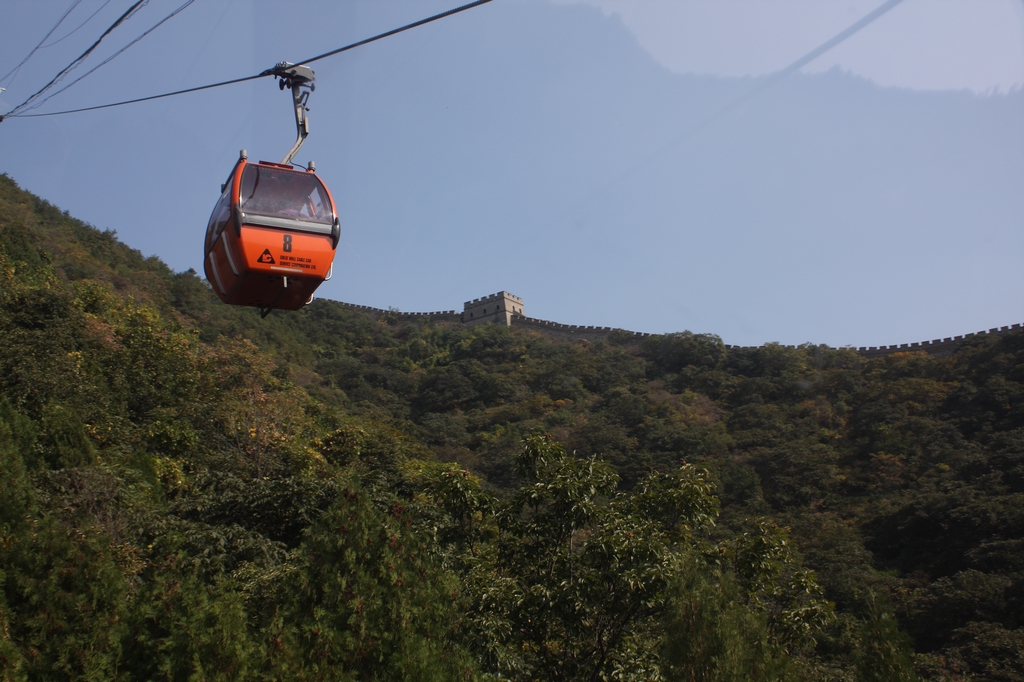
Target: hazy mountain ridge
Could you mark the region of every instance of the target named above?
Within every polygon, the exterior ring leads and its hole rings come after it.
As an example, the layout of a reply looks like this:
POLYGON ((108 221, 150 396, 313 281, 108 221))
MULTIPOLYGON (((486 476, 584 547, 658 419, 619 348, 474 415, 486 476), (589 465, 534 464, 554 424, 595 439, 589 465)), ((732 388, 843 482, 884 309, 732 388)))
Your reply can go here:
MULTIPOLYGON (((1016 260, 1024 248, 1017 218, 1024 210, 1017 185, 1024 174, 1021 92, 993 96, 889 90, 841 73, 790 77, 681 143, 672 143, 757 81, 672 74, 645 53, 622 23, 592 8, 529 1, 498 3, 316 65, 320 85, 310 104, 313 131, 299 160, 314 159, 342 208, 343 244, 336 276, 322 295, 383 308, 431 311, 488 291, 507 289, 524 297, 539 318, 657 332, 690 329, 712 332, 739 346, 770 342, 865 346, 947 336, 1017 322, 1024 282, 1016 260)), ((286 98, 265 80, 132 108, 34 121, 29 134, 5 137, 5 168, 26 187, 179 269, 201 269, 200 237, 225 175, 243 146, 253 158, 280 159, 295 137, 286 98), (196 112, 216 112, 213 123, 196 112)), ((273 8, 261 5, 235 18, 228 42, 242 46, 223 63, 223 78, 258 72, 283 58, 301 59, 295 40, 281 32, 273 8)), ((332 28, 307 47, 312 54, 390 26, 361 26, 350 5, 337 5, 318 14, 318 24, 332 28)), ((132 78, 115 63, 96 73, 88 104, 116 98, 132 78)), ((136 94, 207 82, 198 66, 188 77, 156 73, 136 94)))
MULTIPOLYGON (((1009 255, 1020 252, 1014 220, 1020 200, 1012 185, 1022 176, 1021 93, 984 98, 967 93, 924 93, 880 87, 846 74, 795 75, 689 136, 691 128, 758 83, 754 80, 671 74, 644 53, 618 21, 581 8, 556 10, 526 4, 501 10, 501 21, 481 22, 477 40, 490 46, 484 51, 437 39, 401 75, 370 91, 354 92, 356 100, 376 103, 352 121, 351 154, 375 161, 346 179, 354 198, 371 194, 375 185, 410 189, 411 199, 345 216, 354 230, 382 230, 394 248, 375 253, 364 251, 362 234, 352 247, 378 271, 422 272, 443 295, 393 284, 368 288, 369 263, 344 274, 344 298, 369 305, 415 310, 443 307, 437 300, 462 300, 467 280, 483 290, 509 289, 531 301, 538 317, 576 324, 615 325, 654 333, 689 327, 718 333, 731 343, 824 341, 832 345, 876 345, 891 340, 865 335, 852 320, 876 317, 897 340, 951 335, 959 330, 942 326, 950 311, 990 305, 978 289, 1007 293, 1022 289, 1009 255), (792 320, 787 339, 757 333, 770 317, 792 320), (821 318, 847 330, 837 338, 824 338, 814 329, 821 318), (397 113, 412 105, 418 113, 416 127, 402 126, 397 113), (474 85, 505 73, 500 90, 474 85), (726 324, 704 325, 724 310, 733 311, 726 324), (1000 254, 988 251, 993 240, 1006 246, 1000 254)), ((971 327, 984 328, 1014 322, 993 313, 971 327)))

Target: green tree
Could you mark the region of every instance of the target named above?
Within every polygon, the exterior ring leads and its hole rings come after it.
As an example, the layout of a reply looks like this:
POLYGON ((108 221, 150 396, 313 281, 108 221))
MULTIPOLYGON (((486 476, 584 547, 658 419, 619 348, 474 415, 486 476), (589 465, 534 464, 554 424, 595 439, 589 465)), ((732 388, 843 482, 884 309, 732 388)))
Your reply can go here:
POLYGON ((752 530, 739 536, 732 544, 730 552, 737 578, 746 591, 748 600, 752 607, 765 614, 772 642, 794 651, 814 645, 816 633, 834 617, 834 606, 826 599, 813 571, 804 568, 786 529, 765 518, 756 519, 752 530))
POLYGON ((121 640, 125 632, 124 611, 126 588, 123 573, 114 560, 104 538, 94 533, 63 526, 50 515, 27 522, 19 531, 7 536, 0 547, 0 571, 3 575, 2 591, 7 629, 2 635, 17 648, 29 679, 43 680, 74 679, 101 681, 115 679, 121 640))
POLYGON ((661 669, 665 679, 689 682, 772 682, 800 678, 793 662, 782 647, 771 643, 766 614, 749 608, 743 592, 728 575, 699 561, 691 561, 673 584, 664 624, 665 641, 661 654, 661 669))
POLYGON ((249 632, 242 594, 231 589, 231 581, 222 578, 212 585, 204 581, 185 555, 171 555, 154 563, 140 577, 143 583, 133 596, 127 617, 128 630, 124 640, 120 670, 131 679, 174 682, 195 680, 228 681, 252 679, 257 671, 258 649, 249 632))
POLYGON ((858 640, 857 672, 860 682, 917 682, 912 655, 912 644, 909 637, 900 630, 892 614, 882 609, 872 593, 870 597, 870 611, 867 618, 861 625, 858 640))
POLYGON ((284 667, 297 679, 324 680, 453 680, 472 676, 473 666, 451 641, 452 610, 458 599, 458 582, 441 568, 437 554, 431 551, 429 536, 415 532, 415 525, 405 506, 395 500, 382 512, 364 489, 351 480, 342 483, 338 498, 309 530, 300 549, 300 561, 282 612, 280 645, 270 651, 271 665, 284 667))
POLYGON ((475 650, 491 672, 520 680, 562 680, 649 679, 658 675, 659 621, 669 587, 679 574, 685 553, 707 533, 718 511, 707 474, 688 466, 671 475, 653 475, 641 482, 633 493, 616 493, 618 478, 602 460, 574 458, 548 436, 527 436, 514 464, 523 483, 493 517, 496 537, 474 562, 468 578, 475 600, 469 616, 475 650))

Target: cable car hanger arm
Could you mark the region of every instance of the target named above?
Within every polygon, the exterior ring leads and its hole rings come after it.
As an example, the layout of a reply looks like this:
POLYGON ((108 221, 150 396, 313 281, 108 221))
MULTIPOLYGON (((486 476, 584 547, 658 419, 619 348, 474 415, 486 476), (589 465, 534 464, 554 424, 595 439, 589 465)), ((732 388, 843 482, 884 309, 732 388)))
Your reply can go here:
POLYGON ((305 65, 296 65, 286 62, 281 62, 274 68, 274 75, 278 76, 280 89, 290 88, 292 93, 297 135, 296 141, 281 163, 287 165, 291 164, 292 160, 299 150, 309 133, 308 119, 306 115, 308 98, 315 87, 315 73, 305 65))

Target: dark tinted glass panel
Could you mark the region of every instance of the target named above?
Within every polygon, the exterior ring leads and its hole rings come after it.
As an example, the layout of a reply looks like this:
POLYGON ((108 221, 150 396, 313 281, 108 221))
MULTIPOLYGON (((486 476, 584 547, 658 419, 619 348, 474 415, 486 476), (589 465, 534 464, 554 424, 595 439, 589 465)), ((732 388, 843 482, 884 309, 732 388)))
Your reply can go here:
POLYGON ((329 224, 333 222, 333 216, 326 192, 316 176, 310 173, 253 165, 249 165, 243 170, 239 204, 244 211, 288 218, 294 218, 329 224))

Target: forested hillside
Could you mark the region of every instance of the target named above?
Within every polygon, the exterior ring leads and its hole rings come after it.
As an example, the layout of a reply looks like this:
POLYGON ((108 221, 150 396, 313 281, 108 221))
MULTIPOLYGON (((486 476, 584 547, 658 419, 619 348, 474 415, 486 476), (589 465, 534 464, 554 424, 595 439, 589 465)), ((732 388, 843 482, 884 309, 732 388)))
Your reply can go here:
POLYGON ((373 319, 320 299, 300 312, 269 315, 223 306, 194 272, 176 273, 0 178, 0 676, 4 680, 1002 680, 1024 678, 1024 334, 973 338, 948 359, 908 353, 872 360, 827 347, 726 349, 718 337, 688 334, 571 343, 505 327, 413 324, 373 319))

